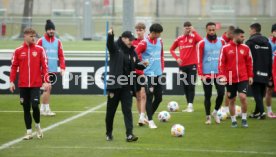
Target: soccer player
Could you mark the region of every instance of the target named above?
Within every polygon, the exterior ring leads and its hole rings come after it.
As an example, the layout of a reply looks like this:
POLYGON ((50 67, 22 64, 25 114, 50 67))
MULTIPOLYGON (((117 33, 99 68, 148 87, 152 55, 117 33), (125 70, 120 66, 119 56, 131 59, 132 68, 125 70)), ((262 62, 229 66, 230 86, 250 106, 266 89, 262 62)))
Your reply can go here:
POLYGON ((255 102, 255 111, 248 117, 260 119, 265 119, 266 117, 264 110, 263 99, 265 95, 266 87, 269 81, 269 80, 272 76, 272 53, 271 46, 268 39, 265 37, 261 35, 261 25, 258 23, 253 23, 250 27, 249 31, 250 37, 246 44, 250 49, 252 54, 253 62, 253 73, 254 71, 253 83, 251 87, 255 102))
POLYGON ((121 106, 124 118, 125 125, 126 129, 126 141, 129 142, 137 141, 138 137, 133 134, 133 128, 132 109, 131 111, 132 105, 132 95, 136 93, 135 87, 136 87, 135 83, 136 79, 130 77, 137 68, 141 70, 145 68, 148 63, 146 62, 141 63, 138 58, 133 46, 132 47, 132 42, 135 38, 130 31, 126 31, 122 33, 122 34, 116 42, 114 42, 114 34, 112 28, 108 32, 107 47, 109 51, 109 65, 110 69, 109 74, 109 78, 107 84, 108 95, 107 100, 106 116, 105 120, 106 124, 106 141, 113 141, 113 134, 112 136, 113 128, 113 124, 114 118, 119 102, 121 102, 121 106))
MULTIPOLYGON (((55 37, 55 27, 54 23, 50 20, 46 20, 45 30, 46 32, 43 37, 38 40, 37 44, 43 47, 45 50, 48 60, 49 80, 51 83, 55 83, 57 80, 56 74, 58 73, 58 63, 59 61, 60 70, 60 74, 63 76, 65 72, 65 62, 63 50, 61 41, 55 37)), ((48 116, 55 116, 56 114, 50 110, 50 97, 51 89, 49 90, 44 90, 42 97, 42 102, 40 110, 41 115, 48 116)))
POLYGON ((32 133, 32 119, 30 111, 31 107, 33 111, 33 117, 35 122, 35 126, 37 131, 37 136, 39 139, 43 138, 43 134, 40 125, 40 110, 39 112, 40 87, 43 86, 45 90, 49 90, 51 85, 47 81, 47 79, 42 79, 47 77, 48 73, 47 60, 44 49, 36 44, 35 46, 35 41, 36 33, 34 29, 30 28, 26 28, 24 31, 24 42, 21 46, 17 48, 13 54, 10 75, 10 91, 13 93, 15 89, 14 81, 16 80, 17 71, 19 71, 19 77, 18 84, 20 96, 20 102, 23 107, 24 113, 24 119, 27 132, 23 139, 25 140, 29 140, 33 138, 32 133))
POLYGON ((241 104, 242 112, 242 127, 248 127, 247 118, 247 96, 248 82, 250 86, 253 82, 253 66, 251 53, 249 47, 243 43, 244 39, 244 31, 238 28, 234 30, 233 35, 234 33, 233 40, 228 45, 223 46, 220 54, 219 67, 219 73, 225 76, 220 80, 227 83, 227 94, 230 102, 230 106, 229 106, 232 123, 231 127, 235 128, 238 126, 235 114, 235 99, 237 95, 237 91, 238 91, 241 104))
MULTIPOLYGON (((141 126, 145 125, 148 122, 146 116, 146 100, 145 81, 145 76, 143 72, 143 70, 140 70, 136 69, 136 76, 137 80, 136 87, 137 92, 136 92, 137 108, 139 115, 138 125, 141 126)), ((135 48, 136 48, 141 41, 144 40, 145 36, 145 31, 146 27, 144 23, 140 22, 136 24, 135 28, 137 36, 137 37, 132 43, 135 48)), ((142 59, 141 56, 139 56, 137 57, 141 60, 142 59)))
POLYGON ((220 119, 217 114, 217 112, 222 104, 225 90, 224 91, 225 86, 221 83, 219 81, 218 61, 219 59, 220 51, 222 47, 225 43, 223 39, 217 37, 216 32, 216 25, 214 22, 210 22, 206 24, 206 31, 207 35, 206 36, 203 40, 199 42, 198 47, 198 74, 200 77, 203 83, 204 95, 204 103, 206 115, 206 120, 205 124, 209 125, 210 123, 211 125, 211 113, 210 115, 211 101, 213 83, 215 85, 217 92, 216 104, 213 112, 212 113, 216 123, 218 124, 220 123, 220 119))
MULTIPOLYGON (((274 78, 272 77, 269 81, 269 83, 267 87, 265 99, 267 108, 267 116, 270 118, 276 118, 276 115, 273 113, 272 108, 272 97, 274 85, 273 80, 274 78)), ((270 38, 269 39, 270 45, 271 43, 273 58, 273 62, 275 62, 274 58, 276 54, 276 23, 272 25, 271 32, 272 34, 270 38)), ((276 67, 273 66, 273 70, 276 70, 276 67)), ((275 72, 274 76, 276 74, 275 72)))
POLYGON ((183 110, 183 112, 192 112, 194 111, 193 104, 195 93, 195 87, 197 72, 197 57, 196 46, 198 42, 202 40, 202 39, 198 33, 193 29, 191 22, 184 22, 184 34, 178 37, 173 43, 170 49, 171 54, 175 59, 179 66, 180 73, 181 77, 186 79, 186 81, 183 81, 184 91, 185 93, 188 106, 187 109, 183 110), (176 47, 177 49, 178 47, 180 55, 178 56, 175 52, 176 47))
POLYGON ((157 128, 157 127, 153 120, 153 116, 159 105, 162 101, 162 88, 161 81, 162 75, 164 68, 164 58, 163 43, 160 37, 162 32, 163 32, 163 28, 160 24, 156 23, 155 23, 150 26, 149 32, 150 30, 150 33, 144 40, 139 43, 135 50, 136 50, 138 56, 142 56, 142 60, 149 61, 149 66, 145 69, 144 70, 144 75, 147 76, 147 80, 146 109, 147 114, 148 118, 149 128, 153 129, 157 128))

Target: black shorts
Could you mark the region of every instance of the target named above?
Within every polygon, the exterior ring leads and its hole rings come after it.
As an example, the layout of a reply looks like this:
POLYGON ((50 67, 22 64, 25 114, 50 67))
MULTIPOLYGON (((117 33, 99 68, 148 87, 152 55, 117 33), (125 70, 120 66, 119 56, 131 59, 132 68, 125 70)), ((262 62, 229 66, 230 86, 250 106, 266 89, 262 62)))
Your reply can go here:
POLYGON ((237 96, 237 92, 247 94, 248 88, 248 81, 241 81, 243 82, 235 83, 230 84, 232 85, 227 84, 226 86, 227 88, 227 92, 229 93, 228 96, 229 99, 235 98, 237 96))
POLYGON ((38 87, 29 88, 29 87, 21 87, 19 88, 20 92, 20 101, 21 105, 39 104, 40 100, 40 88, 38 87))
POLYGON ((136 75, 136 90, 137 92, 141 90, 141 88, 146 86, 147 82, 146 84, 146 76, 144 75, 136 75))

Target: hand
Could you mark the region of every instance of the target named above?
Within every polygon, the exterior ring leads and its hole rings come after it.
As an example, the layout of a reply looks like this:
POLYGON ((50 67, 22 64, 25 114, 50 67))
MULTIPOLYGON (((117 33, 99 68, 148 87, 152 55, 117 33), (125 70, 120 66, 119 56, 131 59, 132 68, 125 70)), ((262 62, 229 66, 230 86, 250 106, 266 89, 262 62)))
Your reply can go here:
POLYGON ((249 85, 252 85, 253 83, 253 78, 251 77, 250 76, 248 82, 249 80, 249 85))
POLYGON ((176 60, 179 65, 180 65, 184 62, 179 58, 176 60))
POLYGON ((63 70, 62 68, 60 72, 61 76, 64 76, 65 72, 64 68, 63 70))
POLYGON ((111 27, 108 32, 109 35, 113 35, 114 34, 113 29, 112 27, 111 27))
POLYGON ((15 89, 15 86, 13 82, 10 82, 10 91, 13 93, 15 89))
POLYGON ((146 60, 142 62, 145 67, 147 67, 149 65, 149 61, 147 60, 146 60))
POLYGON ((202 75, 200 75, 201 80, 204 81, 206 80, 206 77, 202 75))
POLYGON ((42 84, 44 91, 52 90, 51 89, 51 84, 49 83, 43 83, 43 86, 42 84))

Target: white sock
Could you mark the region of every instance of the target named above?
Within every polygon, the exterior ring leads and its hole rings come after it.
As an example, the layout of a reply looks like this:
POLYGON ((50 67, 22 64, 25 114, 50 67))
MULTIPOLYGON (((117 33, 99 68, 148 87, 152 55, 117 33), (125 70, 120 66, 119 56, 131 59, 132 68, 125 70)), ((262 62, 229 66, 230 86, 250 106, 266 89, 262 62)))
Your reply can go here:
POLYGON ((42 113, 45 109, 45 104, 41 104, 40 109, 40 110, 42 113))
POLYGON ((232 123, 233 122, 237 121, 236 120, 236 116, 231 116, 232 123))
POLYGON ((140 119, 144 119, 145 117, 145 113, 142 113, 141 111, 140 115, 140 119))
POLYGON ((38 128, 40 128, 40 123, 35 123, 35 127, 38 128))
POLYGON ((27 129, 27 134, 32 134, 32 129, 27 129))
POLYGON ((192 103, 188 103, 188 106, 189 108, 193 108, 193 104, 192 103))
POLYGON ((217 114, 217 110, 214 109, 213 114, 217 114))
POLYGON ((242 119, 245 120, 247 119, 247 113, 242 113, 242 119))
POLYGON ((272 107, 271 106, 267 106, 267 110, 268 114, 270 112, 272 112, 272 107))
POLYGON ((45 108, 45 111, 50 111, 50 109, 49 104, 44 104, 45 108))

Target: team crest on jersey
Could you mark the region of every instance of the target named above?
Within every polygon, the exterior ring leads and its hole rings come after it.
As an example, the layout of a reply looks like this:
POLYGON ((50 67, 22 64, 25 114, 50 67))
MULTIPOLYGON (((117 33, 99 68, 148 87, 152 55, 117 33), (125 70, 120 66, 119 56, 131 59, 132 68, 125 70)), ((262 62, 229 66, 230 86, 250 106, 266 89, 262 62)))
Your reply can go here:
POLYGON ((37 56, 37 52, 35 51, 33 52, 32 53, 33 57, 36 57, 37 56))
POLYGON ((240 53, 243 54, 244 54, 244 50, 240 50, 240 53))
POLYGON ((189 43, 192 43, 193 41, 193 39, 189 39, 189 43))

